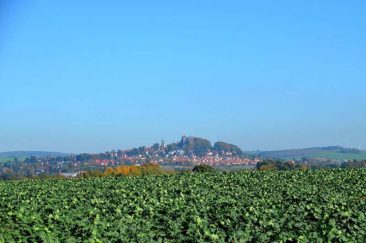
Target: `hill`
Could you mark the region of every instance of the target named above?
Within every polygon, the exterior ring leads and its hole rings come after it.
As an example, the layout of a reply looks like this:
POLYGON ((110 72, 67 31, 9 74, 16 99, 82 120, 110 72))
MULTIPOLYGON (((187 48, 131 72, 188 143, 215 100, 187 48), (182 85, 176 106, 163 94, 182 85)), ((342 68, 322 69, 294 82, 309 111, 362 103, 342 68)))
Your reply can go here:
POLYGON ((220 141, 216 142, 213 147, 210 141, 206 139, 197 137, 189 137, 183 136, 180 142, 178 142, 167 145, 167 152, 173 151, 176 150, 182 150, 187 154, 192 153, 196 155, 201 156, 205 155, 210 151, 214 151, 220 153, 231 153, 234 155, 239 155, 237 156, 244 155, 242 151, 238 146, 224 142, 220 141))
POLYGON ((15 158, 19 160, 23 160, 28 157, 34 156, 38 158, 56 157, 61 156, 65 156, 70 154, 68 154, 59 152, 55 152, 37 151, 11 151, 7 152, 0 152, 0 162, 5 162, 10 160, 14 160, 15 158))
POLYGON ((243 153, 241 149, 238 146, 231 144, 220 141, 219 141, 215 143, 213 147, 213 150, 218 152, 221 153, 233 153, 231 154, 236 155, 240 156, 244 154, 243 153))
POLYGON ((300 149, 293 149, 273 151, 260 151, 250 152, 250 154, 260 156, 264 158, 285 159, 299 159, 303 158, 326 159, 339 161, 348 160, 361 160, 366 159, 366 151, 356 149, 352 148, 346 148, 339 146, 330 146, 326 147, 315 147, 300 149))
POLYGON ((183 136, 180 142, 174 143, 167 145, 167 152, 173 151, 176 150, 183 150, 186 154, 191 153, 193 153, 199 156, 205 155, 208 152, 212 149, 211 143, 209 140, 201 138, 195 137, 189 137, 183 136))

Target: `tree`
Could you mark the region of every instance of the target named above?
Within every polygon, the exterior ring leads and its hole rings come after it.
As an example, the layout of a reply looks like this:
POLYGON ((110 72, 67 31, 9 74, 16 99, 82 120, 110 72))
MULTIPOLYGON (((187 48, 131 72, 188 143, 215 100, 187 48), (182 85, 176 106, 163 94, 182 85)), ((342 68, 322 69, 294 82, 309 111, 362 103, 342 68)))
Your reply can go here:
POLYGON ((277 168, 275 164, 276 163, 267 163, 269 164, 264 164, 259 167, 258 168, 257 166, 258 170, 262 171, 273 170, 277 170, 277 168))
POLYGON ((159 143, 154 143, 156 144, 153 144, 152 148, 154 151, 158 151, 160 148, 160 147, 159 143))
POLYGON ((83 153, 84 154, 80 154, 76 156, 76 160, 79 161, 81 161, 82 162, 91 160, 93 157, 91 154, 83 153))
POLYGON ((35 156, 31 156, 31 157, 25 159, 25 163, 34 163, 38 162, 37 158, 35 156))
POLYGON ((129 156, 136 156, 140 154, 140 150, 138 148, 134 148, 126 152, 126 155, 129 156))
POLYGON ((201 165, 196 165, 192 170, 193 172, 198 173, 211 173, 215 172, 215 169, 212 167, 208 165, 203 164, 201 165))

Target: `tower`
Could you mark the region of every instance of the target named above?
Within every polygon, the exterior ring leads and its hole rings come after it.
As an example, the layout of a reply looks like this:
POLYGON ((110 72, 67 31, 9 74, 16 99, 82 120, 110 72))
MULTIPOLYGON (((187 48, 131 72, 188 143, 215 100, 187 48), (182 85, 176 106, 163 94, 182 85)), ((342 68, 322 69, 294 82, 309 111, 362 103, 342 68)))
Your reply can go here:
POLYGON ((187 143, 188 139, 187 136, 183 135, 181 140, 181 144, 183 144, 187 143))

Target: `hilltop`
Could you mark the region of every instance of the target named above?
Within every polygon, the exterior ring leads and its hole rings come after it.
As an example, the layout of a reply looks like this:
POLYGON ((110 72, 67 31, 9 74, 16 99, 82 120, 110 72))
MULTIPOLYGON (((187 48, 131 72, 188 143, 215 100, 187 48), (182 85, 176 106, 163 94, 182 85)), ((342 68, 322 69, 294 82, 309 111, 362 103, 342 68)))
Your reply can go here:
POLYGON ((239 156, 243 155, 242 150, 238 146, 228 143, 220 141, 217 142, 212 146, 209 140, 197 137, 189 137, 183 136, 180 142, 174 143, 167 145, 166 149, 167 153, 175 150, 182 150, 186 154, 192 153, 198 156, 202 156, 206 154, 211 151, 216 152, 220 154, 229 153, 239 156))

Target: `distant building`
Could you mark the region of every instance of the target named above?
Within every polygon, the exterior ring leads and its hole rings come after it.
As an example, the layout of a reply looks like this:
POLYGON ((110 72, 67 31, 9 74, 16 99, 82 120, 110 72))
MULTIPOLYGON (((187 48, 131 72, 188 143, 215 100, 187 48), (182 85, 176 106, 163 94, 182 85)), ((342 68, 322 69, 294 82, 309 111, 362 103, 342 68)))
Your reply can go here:
POLYGON ((79 174, 77 173, 60 173, 60 175, 63 175, 61 176, 72 178, 77 176, 79 174))
POLYGON ((188 140, 187 136, 183 135, 181 139, 181 144, 184 144, 188 142, 188 140))
POLYGON ((160 150, 165 150, 165 146, 166 148, 164 140, 162 140, 160 148, 160 150))
POLYGON ((176 150, 176 153, 174 154, 179 155, 181 156, 185 154, 185 151, 183 150, 176 150))

